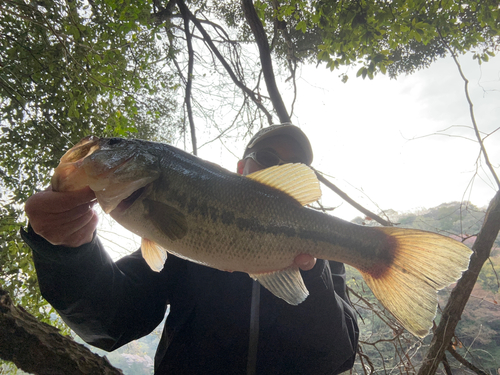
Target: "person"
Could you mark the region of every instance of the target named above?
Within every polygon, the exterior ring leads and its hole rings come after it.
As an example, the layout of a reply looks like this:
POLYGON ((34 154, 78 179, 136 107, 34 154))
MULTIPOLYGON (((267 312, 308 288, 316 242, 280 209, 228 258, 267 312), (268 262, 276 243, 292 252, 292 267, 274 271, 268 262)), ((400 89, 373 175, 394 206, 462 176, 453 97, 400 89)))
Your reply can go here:
MULTIPOLYGON (((170 307, 155 357, 155 374, 336 374, 352 368, 355 358, 358 336, 356 317, 347 297, 344 264, 317 259, 303 253, 295 259, 310 294, 299 306, 291 306, 261 287, 244 273, 219 271, 169 255, 161 273, 153 272, 143 259, 139 250, 114 262, 104 249, 96 235, 97 216, 92 207, 95 201, 94 193, 87 188, 76 192, 55 192, 48 190, 35 194, 26 201, 25 208, 30 223, 21 236, 31 248, 42 295, 57 311, 70 328, 89 344, 110 351, 150 333, 162 320, 170 307)), ((301 129, 289 123, 262 128, 251 140, 237 166, 238 173, 245 175, 271 166, 292 162, 312 163, 313 155, 309 141, 301 129)))

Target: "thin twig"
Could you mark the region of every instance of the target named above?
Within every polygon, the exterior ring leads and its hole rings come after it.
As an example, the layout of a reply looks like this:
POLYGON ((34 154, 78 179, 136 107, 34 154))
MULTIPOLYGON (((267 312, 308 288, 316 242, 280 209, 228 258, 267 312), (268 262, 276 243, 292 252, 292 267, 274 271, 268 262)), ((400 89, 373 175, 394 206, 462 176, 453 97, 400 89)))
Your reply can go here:
POLYGON ((190 11, 182 0, 178 0, 178 4, 179 8, 183 8, 185 13, 188 14, 190 19, 203 36, 205 42, 210 48, 217 57, 233 81, 242 91, 248 95, 262 112, 266 115, 269 124, 273 124, 272 116, 262 104, 253 91, 240 81, 230 66, 215 45, 211 37, 203 27, 201 23, 190 11))
POLYGON ((500 190, 500 181, 490 161, 478 128, 475 118, 472 100, 469 95, 468 86, 469 82, 465 76, 462 70, 459 62, 455 53, 446 42, 442 36, 439 30, 438 31, 442 44, 449 51, 458 69, 460 75, 464 82, 464 89, 467 101, 469 105, 469 110, 471 119, 475 133, 486 163, 497 184, 497 185, 500 190))
POLYGON ((453 375, 452 373, 451 366, 450 366, 448 361, 446 357, 447 356, 443 356, 442 362, 446 373, 448 375, 453 375))
POLYGON ((447 350, 456 360, 469 369, 477 374, 482 375, 487 375, 486 373, 475 366, 468 361, 464 358, 450 345, 447 349, 447 350))
POLYGON ((337 194, 343 199, 350 204, 355 208, 367 216, 371 218, 379 223, 384 226, 394 226, 391 222, 385 220, 379 216, 365 208, 356 202, 345 193, 341 190, 335 185, 328 180, 318 171, 312 168, 316 174, 316 175, 320 181, 337 194))
MULTIPOLYGON (((196 130, 194 122, 192 107, 191 102, 191 95, 192 81, 194 61, 194 54, 193 50, 191 34, 189 30, 189 23, 190 19, 189 15, 186 11, 187 7, 180 6, 179 4, 179 8, 183 16, 184 22, 184 30, 186 37, 186 41, 188 49, 188 69, 186 86, 185 93, 185 103, 187 111, 190 126, 192 146, 194 155, 197 155, 197 149, 196 130)), ((178 0, 178 4, 182 2, 182 0, 178 0)))

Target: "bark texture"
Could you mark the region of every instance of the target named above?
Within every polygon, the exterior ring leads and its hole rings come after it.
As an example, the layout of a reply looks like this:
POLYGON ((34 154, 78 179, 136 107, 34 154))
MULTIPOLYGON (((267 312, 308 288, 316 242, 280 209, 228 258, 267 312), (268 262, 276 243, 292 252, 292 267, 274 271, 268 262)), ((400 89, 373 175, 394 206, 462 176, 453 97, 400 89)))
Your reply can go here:
POLYGON ((14 306, 8 293, 0 288, 0 358, 14 363, 18 368, 30 373, 44 375, 93 374, 118 375, 123 373, 111 365, 106 358, 93 353, 85 347, 77 343, 69 337, 61 335, 57 329, 47 324, 40 322, 21 307, 14 306))

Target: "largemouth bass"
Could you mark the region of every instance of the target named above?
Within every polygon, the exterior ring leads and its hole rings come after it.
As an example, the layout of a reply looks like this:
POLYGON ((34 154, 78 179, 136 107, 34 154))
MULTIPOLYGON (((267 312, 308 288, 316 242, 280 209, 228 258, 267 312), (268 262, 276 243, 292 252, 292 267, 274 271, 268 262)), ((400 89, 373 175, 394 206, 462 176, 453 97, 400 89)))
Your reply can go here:
POLYGON ((54 191, 68 191, 90 186, 103 209, 123 226, 142 238, 141 248, 144 259, 154 271, 161 271, 168 253, 220 270, 246 272, 274 294, 292 305, 300 304, 309 295, 299 270, 293 263, 297 255, 306 253, 318 258, 346 263, 358 269, 376 297, 408 331, 419 337, 427 336, 437 309, 437 291, 454 282, 468 266, 471 251, 463 244, 447 237, 425 231, 388 227, 366 227, 353 224, 303 206, 317 200, 321 195, 319 183, 313 171, 303 164, 287 164, 270 168, 245 176, 238 175, 169 145, 138 140, 86 137, 64 155, 52 178, 52 186, 54 191))

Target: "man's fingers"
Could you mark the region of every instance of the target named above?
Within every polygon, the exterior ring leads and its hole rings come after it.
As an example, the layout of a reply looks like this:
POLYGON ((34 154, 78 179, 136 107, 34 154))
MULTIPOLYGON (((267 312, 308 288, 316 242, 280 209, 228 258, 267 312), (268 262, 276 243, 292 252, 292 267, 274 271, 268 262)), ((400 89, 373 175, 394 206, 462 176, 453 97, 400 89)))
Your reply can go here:
POLYGON ((294 261, 295 263, 301 270, 306 271, 310 270, 315 266, 316 262, 316 258, 315 258, 308 254, 301 254, 296 257, 294 261))
POLYGON ((91 242, 93 235, 98 223, 98 215, 92 210, 93 214, 89 221, 81 228, 72 234, 64 245, 70 247, 78 247, 84 244, 91 242))
POLYGON ((54 245, 62 245, 70 247, 77 247, 92 240, 93 232, 95 231, 98 221, 98 217, 96 211, 91 210, 73 221, 63 224, 59 228, 59 232, 55 233, 54 232, 48 233, 38 233, 54 245))
POLYGON ((65 192, 55 192, 50 189, 40 192, 34 195, 27 200, 25 206, 25 211, 29 219, 32 229, 38 234, 54 245, 64 245, 72 247, 79 246, 92 240, 92 236, 97 224, 98 218, 96 213, 92 208, 96 201, 94 192, 88 187, 77 191, 65 192))
POLYGON ((67 232, 72 234, 75 233, 87 225, 93 218, 96 213, 92 210, 90 210, 85 213, 79 217, 72 221, 67 223, 62 226, 62 229, 67 228, 67 232))
POLYGON ((92 211, 92 207, 95 205, 96 201, 92 201, 80 205, 72 209, 59 213, 55 213, 47 214, 46 220, 52 224, 58 225, 58 224, 62 225, 76 220, 92 211))
POLYGON ((29 211, 33 205, 38 210, 47 213, 61 213, 72 209, 85 203, 89 203, 95 199, 95 193, 88 187, 80 190, 67 192, 55 192, 51 190, 43 191, 29 198, 26 204, 26 209, 29 211))

